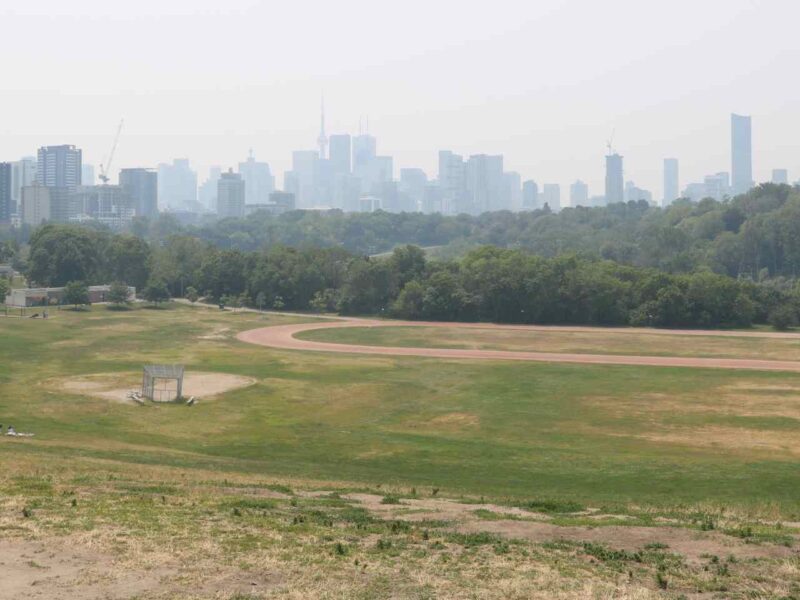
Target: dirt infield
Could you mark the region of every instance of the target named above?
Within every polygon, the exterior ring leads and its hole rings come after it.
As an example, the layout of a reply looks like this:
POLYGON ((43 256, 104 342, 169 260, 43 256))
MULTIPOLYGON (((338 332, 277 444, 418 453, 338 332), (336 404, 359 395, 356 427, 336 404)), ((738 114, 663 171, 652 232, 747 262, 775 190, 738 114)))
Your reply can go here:
POLYGON ((800 334, 790 334, 774 332, 755 332, 688 330, 664 330, 633 328, 602 329, 586 327, 546 327, 473 323, 389 321, 349 318, 334 321, 287 325, 262 328, 241 332, 236 336, 240 341, 279 349, 392 356, 407 356, 452 359, 506 360, 586 364, 732 369, 767 371, 800 372, 800 362, 772 360, 622 355, 557 353, 518 351, 430 348, 388 347, 331 343, 297 339, 295 335, 302 332, 321 329, 356 327, 450 327, 504 330, 586 332, 610 331, 637 334, 645 333, 679 336, 756 337, 800 339, 800 334))
MULTIPOLYGON (((123 373, 88 375, 46 381, 45 385, 50 388, 67 393, 85 395, 121 402, 126 402, 129 391, 141 389, 141 373, 135 372, 125 372, 123 373)), ((183 397, 189 397, 194 396, 205 399, 233 390, 248 386, 256 383, 254 379, 247 377, 222 373, 192 372, 187 371, 184 378, 183 389, 183 397)))

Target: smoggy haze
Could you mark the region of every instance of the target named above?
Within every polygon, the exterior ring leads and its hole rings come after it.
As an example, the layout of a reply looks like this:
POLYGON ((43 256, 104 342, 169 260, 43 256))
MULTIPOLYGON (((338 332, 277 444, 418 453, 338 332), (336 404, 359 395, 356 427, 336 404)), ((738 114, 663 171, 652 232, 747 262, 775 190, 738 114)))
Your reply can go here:
POLYGON ((754 179, 769 180, 771 168, 788 168, 792 182, 800 176, 800 84, 796 75, 800 5, 792 1, 724 0, 645 2, 629 0, 466 3, 449 1, 361 2, 170 1, 30 0, 12 3, 1 0, 0 5, 0 49, 6 58, 0 86, 5 116, 0 127, 0 154, 6 161, 33 154, 42 145, 68 143, 84 148, 84 162, 98 164, 104 159, 121 116, 126 122, 115 160, 115 167, 150 166, 186 155, 203 171, 207 165, 235 166, 251 149, 279 175, 291 168, 291 150, 315 148, 319 127, 320 92, 325 91, 328 133, 358 132, 359 117, 369 117, 369 132, 378 138, 378 153, 394 155, 396 170, 417 165, 436 177, 438 149, 449 149, 461 154, 504 154, 506 170, 519 171, 524 179, 561 183, 563 192, 574 179, 586 180, 592 193, 603 193, 605 143, 615 129, 614 147, 625 156, 625 176, 662 198, 662 158, 675 155, 680 161, 682 186, 715 171, 730 171, 730 112, 753 115, 754 179))

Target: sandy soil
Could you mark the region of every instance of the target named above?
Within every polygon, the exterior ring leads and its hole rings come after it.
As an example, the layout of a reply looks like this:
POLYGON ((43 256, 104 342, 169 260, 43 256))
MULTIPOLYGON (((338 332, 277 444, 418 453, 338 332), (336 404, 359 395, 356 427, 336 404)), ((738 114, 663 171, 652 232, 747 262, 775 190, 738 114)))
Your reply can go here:
MULTIPOLYGON (((127 401, 128 391, 141 389, 141 373, 126 372, 126 373, 87 375, 61 379, 51 380, 46 383, 47 387, 73 394, 89 395, 100 398, 118 401, 127 401)), ((226 392, 252 385, 257 381, 253 378, 223 373, 195 372, 186 372, 184 377, 183 396, 187 398, 193 396, 204 399, 208 399, 226 392)))
MULTIPOLYGON (((239 341, 281 349, 325 352, 460 359, 507 360, 587 364, 735 369, 751 370, 800 372, 800 362, 772 360, 621 355, 552 353, 541 352, 431 348, 387 347, 331 343, 296 339, 295 334, 309 330, 351 327, 448 327, 512 329, 522 330, 601 331, 597 328, 579 327, 545 328, 532 326, 498 325, 493 324, 389 321, 348 318, 329 322, 296 324, 262 328, 242 332, 237 335, 239 341)), ((738 337, 797 338, 800 334, 790 334, 774 332, 752 332, 681 330, 630 329, 616 328, 608 331, 635 333, 654 333, 665 335, 738 337)))

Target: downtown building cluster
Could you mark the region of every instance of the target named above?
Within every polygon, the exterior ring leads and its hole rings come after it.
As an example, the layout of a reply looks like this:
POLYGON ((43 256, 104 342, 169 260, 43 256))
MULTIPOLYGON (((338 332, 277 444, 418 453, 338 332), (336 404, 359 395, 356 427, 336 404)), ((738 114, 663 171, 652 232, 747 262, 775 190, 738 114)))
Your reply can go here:
MULTIPOLYGON (((284 173, 284 190, 277 190, 269 163, 257 161, 252 152, 235 170, 211 166, 207 179, 199 185, 197 175, 186 158, 158 165, 156 169, 130 168, 120 170, 118 184, 110 185, 104 172, 100 176, 102 184, 96 185, 93 166, 83 164, 81 150, 71 145, 41 147, 36 156, 0 164, 0 223, 36 225, 46 221, 67 222, 97 221, 115 229, 123 227, 136 217, 154 217, 165 210, 189 222, 200 215, 215 215, 220 218, 241 218, 259 210, 277 214, 295 209, 316 210, 337 209, 348 212, 414 212, 475 215, 498 210, 522 211, 546 208, 557 213, 563 205, 559 184, 523 180, 519 173, 505 170, 503 155, 478 154, 465 157, 448 150, 439 151, 437 177, 431 178, 420 168, 402 168, 396 178, 393 157, 379 154, 377 139, 368 133, 327 135, 323 111, 316 149, 295 151, 292 155, 292 168, 284 173)), ((678 159, 668 158, 663 162, 664 192, 661 203, 665 207, 679 198, 721 200, 753 188, 751 117, 735 114, 731 116, 731 171, 714 173, 687 185, 681 191, 678 159)), ((602 195, 591 195, 587 184, 579 179, 569 186, 568 205, 590 207, 630 201, 644 201, 655 205, 652 193, 625 179, 624 160, 610 145, 605 160, 605 189, 602 195)), ((774 169, 772 176, 773 183, 789 183, 786 169, 774 169)))

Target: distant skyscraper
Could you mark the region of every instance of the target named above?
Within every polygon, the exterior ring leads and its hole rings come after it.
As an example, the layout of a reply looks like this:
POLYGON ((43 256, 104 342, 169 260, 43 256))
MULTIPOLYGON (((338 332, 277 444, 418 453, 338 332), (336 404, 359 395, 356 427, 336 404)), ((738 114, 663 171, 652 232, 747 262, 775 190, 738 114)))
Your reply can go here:
POLYGON ((400 169, 400 179, 398 188, 400 208, 402 212, 417 212, 423 209, 424 200, 426 187, 428 182, 426 174, 422 169, 414 168, 400 169))
POLYGON ((366 134, 362 134, 352 138, 352 168, 354 173, 358 174, 358 172, 368 166, 376 156, 376 151, 377 145, 376 138, 366 134))
POLYGON ((329 141, 329 158, 334 175, 347 174, 351 174, 351 136, 346 134, 339 135, 331 135, 329 141))
POLYGON ((788 172, 787 169, 774 169, 772 172, 772 177, 771 181, 775 184, 788 184, 789 182, 788 172))
POLYGON ((442 211, 446 214, 457 214, 465 212, 466 176, 466 167, 462 156, 445 150, 439 152, 438 171, 438 179, 441 192, 442 211))
POLYGON ((321 102, 321 110, 320 133, 318 137, 319 155, 320 160, 324 160, 328 158, 327 153, 328 142, 328 138, 326 134, 325 125, 324 97, 321 102))
POLYGON ((664 193, 662 201, 662 206, 666 207, 680 197, 679 186, 679 164, 677 159, 673 158, 665 158, 663 164, 663 183, 664 193))
POLYGON ((245 183, 246 204, 265 204, 269 202, 269 196, 274 190, 274 178, 272 174, 268 163, 262 162, 256 162, 251 150, 247 161, 239 163, 238 169, 245 183))
POLYGON ((155 171, 143 168, 127 168, 120 171, 119 180, 120 186, 131 199, 136 216, 152 218, 158 216, 158 177, 155 171))
POLYGON ((318 151, 294 151, 292 155, 293 167, 289 178, 290 182, 285 182, 285 190, 295 194, 297 207, 301 209, 317 206, 317 185, 319 174, 320 159, 318 151))
POLYGON ((466 210, 471 214, 477 215, 485 212, 499 209, 503 193, 503 155, 492 156, 481 154, 470 156, 466 164, 466 210))
POLYGON ((0 223, 7 223, 11 221, 12 207, 12 163, 2 162, 0 165, 0 223))
POLYGON ((38 151, 37 166, 37 180, 41 185, 53 187, 73 188, 82 184, 82 151, 71 145, 41 147, 38 151))
POLYGON ((523 205, 523 210, 533 210, 539 207, 539 191, 538 184, 532 180, 528 180, 523 183, 522 189, 523 205))
POLYGON ((197 201, 197 173, 191 169, 188 159, 174 159, 172 164, 158 164, 158 197, 162 206, 175 210, 195 212, 202 209, 197 201))
POLYGON ((623 202, 624 200, 623 158, 620 154, 615 153, 606 156, 605 197, 608 204, 623 202))
POLYGON ((541 201, 542 199, 542 206, 547 205, 552 212, 559 212, 561 209, 561 203, 560 184, 544 184, 543 187, 541 201))
POLYGON ((11 209, 12 213, 21 211, 21 191, 23 187, 30 186, 36 182, 37 160, 35 157, 25 157, 18 161, 12 163, 12 188, 11 193, 12 201, 12 205, 11 209))
POLYGON ((95 185, 95 169, 93 165, 87 164, 83 164, 81 168, 82 175, 81 178, 81 185, 95 185))
POLYGON ((576 180, 570 187, 570 206, 575 207, 579 206, 588 207, 589 191, 587 184, 580 180, 576 180))
POLYGON ((705 176, 704 181, 705 191, 704 198, 712 198, 719 201, 730 195, 732 190, 730 180, 731 179, 729 173, 725 172, 720 172, 713 175, 705 176))
POLYGON ((198 199, 203 208, 216 213, 217 205, 217 200, 218 182, 222 172, 220 166, 211 166, 209 170, 208 178, 201 184, 198 190, 198 199))
POLYGON ((218 182, 217 205, 217 214, 222 218, 229 218, 227 217, 239 218, 244 217, 245 211, 246 185, 240 173, 234 173, 231 168, 227 173, 222 173, 218 182))
POLYGON ((731 119, 732 190, 735 195, 746 193, 753 187, 751 117, 732 114, 731 119))
POLYGON ((503 191, 502 206, 497 207, 508 210, 515 211, 521 210, 522 206, 522 188, 520 173, 511 171, 503 174, 503 191))

